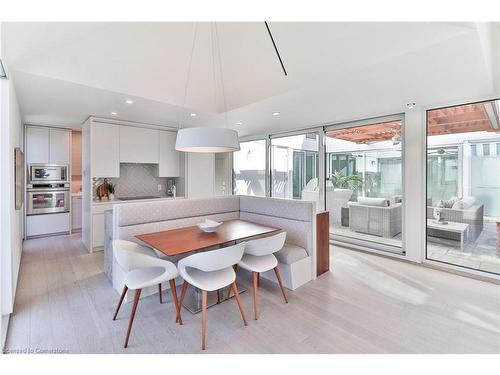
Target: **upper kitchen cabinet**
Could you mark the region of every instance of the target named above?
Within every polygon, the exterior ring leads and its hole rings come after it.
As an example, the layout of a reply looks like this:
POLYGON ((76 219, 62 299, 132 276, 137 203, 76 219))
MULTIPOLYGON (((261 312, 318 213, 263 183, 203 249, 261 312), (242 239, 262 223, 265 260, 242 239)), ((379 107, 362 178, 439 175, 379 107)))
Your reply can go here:
POLYGON ((50 129, 49 134, 49 163, 54 164, 66 164, 66 165, 70 163, 70 155, 71 151, 70 142, 70 137, 71 131, 62 129, 50 129))
POLYGON ((159 164, 159 130, 129 126, 120 126, 120 162, 125 163, 140 163, 159 164))
POLYGON ((167 131, 159 131, 159 154, 158 177, 180 177, 180 152, 175 150, 176 133, 167 131))
POLYGON ((66 129, 57 129, 45 127, 38 127, 26 126, 26 159, 27 163, 54 164, 70 164, 70 137, 71 131, 66 129))
POLYGON ((120 126, 112 124, 96 122, 92 122, 91 129, 91 143, 90 147, 91 151, 91 165, 92 177, 119 177, 120 173, 120 126))
POLYGON ((49 163, 49 128, 37 127, 26 127, 26 163, 36 163, 45 164, 49 163))

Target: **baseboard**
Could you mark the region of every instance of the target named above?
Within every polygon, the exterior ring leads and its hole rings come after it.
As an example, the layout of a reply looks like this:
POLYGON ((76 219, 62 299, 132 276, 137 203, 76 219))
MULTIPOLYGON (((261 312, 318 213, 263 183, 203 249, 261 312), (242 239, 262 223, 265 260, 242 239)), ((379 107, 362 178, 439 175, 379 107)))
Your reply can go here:
POLYGON ((10 317, 11 314, 5 314, 7 315, 2 315, 1 320, 2 318, 1 327, 1 343, 2 353, 4 352, 5 348, 6 340, 8 332, 10 317))

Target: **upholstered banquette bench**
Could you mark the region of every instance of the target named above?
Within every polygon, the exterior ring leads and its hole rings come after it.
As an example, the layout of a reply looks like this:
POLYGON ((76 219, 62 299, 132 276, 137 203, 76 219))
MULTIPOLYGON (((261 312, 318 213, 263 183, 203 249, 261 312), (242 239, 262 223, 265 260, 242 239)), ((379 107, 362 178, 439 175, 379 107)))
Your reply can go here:
MULTIPOLYGON (((141 234, 167 230, 194 225, 202 221, 206 218, 219 221, 238 219, 249 221, 279 228, 287 232, 286 243, 282 250, 275 254, 279 262, 284 284, 289 289, 293 290, 316 278, 316 215, 314 202, 273 198, 246 196, 228 196, 205 199, 187 199, 141 202, 118 205, 114 205, 113 212, 106 215, 105 242, 105 270, 116 291, 120 292, 123 286, 125 273, 114 260, 111 243, 112 239, 121 239, 142 243, 135 236, 141 234)), ((264 278, 277 282, 272 271, 260 275, 264 278)), ((152 287, 150 291, 143 291, 143 295, 154 294, 157 290, 152 287)), ((176 263, 180 258, 174 259, 169 258, 176 263)), ((157 254, 164 257, 162 253, 157 254)), ((163 287, 168 288, 168 284, 163 287)))

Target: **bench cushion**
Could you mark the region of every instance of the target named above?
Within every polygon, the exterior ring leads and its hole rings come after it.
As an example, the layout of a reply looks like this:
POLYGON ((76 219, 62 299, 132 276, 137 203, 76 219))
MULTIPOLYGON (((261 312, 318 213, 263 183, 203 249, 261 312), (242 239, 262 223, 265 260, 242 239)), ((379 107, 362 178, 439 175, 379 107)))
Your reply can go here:
POLYGON ((280 263, 287 264, 291 264, 297 261, 308 257, 308 254, 304 248, 296 245, 285 243, 284 247, 280 250, 274 254, 280 263))

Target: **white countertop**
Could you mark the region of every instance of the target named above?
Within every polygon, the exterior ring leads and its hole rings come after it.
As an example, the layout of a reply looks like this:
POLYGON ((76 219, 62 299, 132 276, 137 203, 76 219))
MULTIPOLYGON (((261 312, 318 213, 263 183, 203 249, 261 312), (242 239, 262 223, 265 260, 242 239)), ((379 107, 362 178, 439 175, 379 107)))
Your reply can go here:
POLYGON ((180 196, 176 196, 178 197, 162 197, 146 199, 128 200, 121 200, 117 199, 111 200, 103 200, 101 201, 97 200, 93 200, 92 204, 95 205, 117 204, 129 203, 140 202, 150 201, 167 200, 180 199, 184 199, 184 197, 180 196))

